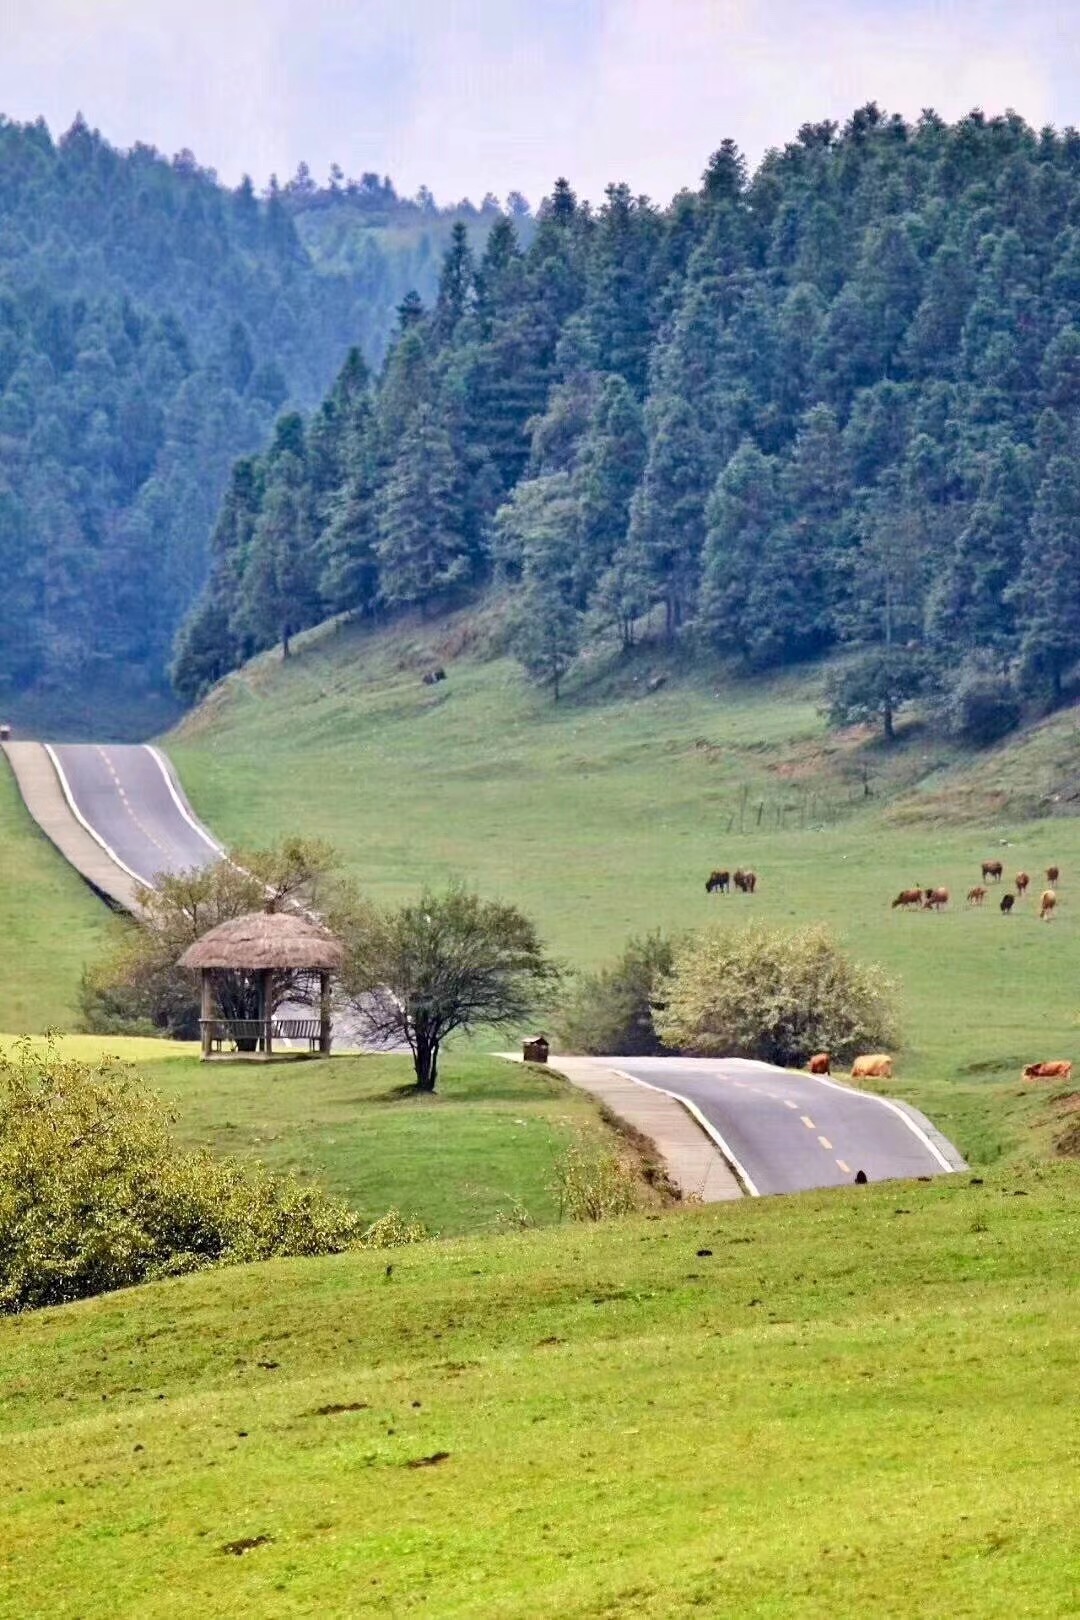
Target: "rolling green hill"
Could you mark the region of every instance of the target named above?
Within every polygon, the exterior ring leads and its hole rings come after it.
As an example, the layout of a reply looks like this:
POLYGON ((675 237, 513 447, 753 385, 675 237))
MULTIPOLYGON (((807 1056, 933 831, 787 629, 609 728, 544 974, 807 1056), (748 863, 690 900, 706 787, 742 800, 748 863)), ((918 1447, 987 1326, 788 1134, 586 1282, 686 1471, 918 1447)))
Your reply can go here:
POLYGON ((514 664, 490 653, 498 627, 462 616, 454 620, 371 633, 340 625, 312 633, 288 662, 269 654, 225 681, 167 742, 199 811, 226 841, 273 839, 298 830, 331 838, 369 894, 385 901, 413 893, 422 882, 460 875, 535 912, 556 951, 573 966, 592 965, 615 953, 628 933, 761 917, 781 923, 823 919, 861 956, 882 962, 901 982, 904 1037, 899 1087, 978 1161, 1049 1142, 1057 1125, 1043 1098, 1017 1086, 1022 1063, 1074 1050, 1077 1000, 1072 963, 1079 918, 1080 820, 1033 815, 1076 768, 1075 726, 1067 713, 986 755, 961 755, 914 727, 889 751, 859 732, 829 733, 819 712, 821 670, 743 682, 709 671, 687 675, 642 652, 636 661, 592 664, 557 705, 527 685, 514 664), (1059 913, 1051 924, 1038 924, 1030 897, 1010 916, 966 907, 963 899, 989 854, 1039 877, 1051 860, 1062 867, 1059 913), (754 899, 705 896, 704 878, 720 864, 755 866, 761 881, 754 899), (890 899, 908 884, 945 884, 954 898, 944 915, 894 913, 890 899), (439 660, 449 679, 425 688, 420 672, 439 660))
POLYGON ((1078 1547, 1075 1509, 1076 1165, 1028 1172, 768 1200, 581 1229, 428 1245, 382 1254, 282 1262, 193 1277, 0 1322, 1 1612, 98 1619, 173 1615, 189 1606, 210 1617, 419 1613, 490 1620, 739 1614, 759 1620, 864 1613, 886 1616, 1058 1616, 1071 1611, 1078 1547))

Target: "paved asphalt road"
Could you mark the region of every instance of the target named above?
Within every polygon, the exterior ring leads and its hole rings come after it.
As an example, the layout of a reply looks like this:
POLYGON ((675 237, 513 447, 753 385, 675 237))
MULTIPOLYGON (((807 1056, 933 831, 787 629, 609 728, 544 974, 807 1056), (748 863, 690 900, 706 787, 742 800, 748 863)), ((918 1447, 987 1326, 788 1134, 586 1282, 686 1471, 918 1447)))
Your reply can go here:
MULTIPOLYGON (((736 1059, 612 1059, 609 1066, 689 1103, 738 1171, 748 1191, 765 1194, 852 1183, 859 1169, 871 1180, 939 1174, 956 1167, 915 1120, 885 1100, 803 1074, 736 1059)), ((219 858, 223 851, 193 815, 163 755, 148 745, 53 745, 51 752, 70 803, 86 828, 135 879, 150 887, 159 874, 203 866, 219 858)), ((339 1046, 362 1045, 361 1034, 340 1013, 336 1021, 339 1046)))
POLYGON ((615 1058, 603 1060, 619 1071, 692 1104, 736 1168, 749 1191, 766 1195, 853 1183, 860 1169, 870 1181, 942 1174, 960 1166, 960 1157, 931 1139, 924 1126, 887 1100, 815 1077, 741 1059, 615 1058))
POLYGON ((51 751, 66 793, 79 818, 119 864, 148 887, 161 872, 173 873, 210 864, 223 853, 207 831, 201 828, 172 778, 164 757, 148 745, 85 745, 51 745, 51 751))

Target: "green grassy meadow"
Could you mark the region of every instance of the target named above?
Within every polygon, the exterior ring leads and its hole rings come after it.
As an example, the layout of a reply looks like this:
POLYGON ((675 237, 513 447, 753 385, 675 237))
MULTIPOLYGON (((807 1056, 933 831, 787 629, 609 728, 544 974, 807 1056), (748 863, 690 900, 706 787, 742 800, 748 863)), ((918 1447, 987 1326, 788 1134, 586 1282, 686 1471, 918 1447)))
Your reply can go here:
POLYGON ((386 1254, 281 1262, 192 1277, 0 1322, 0 1613, 95 1619, 175 1615, 189 1607, 207 1617, 424 1613, 444 1617, 821 1617, 862 1612, 891 1617, 1059 1616, 1074 1612, 1077 1570, 1075 1345, 1080 1318, 1075 1276, 1080 1166, 1061 1164, 1005 1173, 697 1209, 607 1225, 429 1244, 386 1254))
POLYGON ((26 811, 6 759, 0 759, 0 842, 4 851, 0 889, 0 966, 4 998, 0 1025, 18 1032, 73 1027, 77 1018, 77 992, 83 965, 103 949, 113 929, 122 926, 41 833, 26 811))
POLYGON ((248 843, 300 830, 331 838, 370 894, 389 901, 413 893, 422 882, 463 875, 486 892, 514 899, 538 917, 554 950, 571 966, 592 965, 615 953, 630 932, 736 923, 753 914, 778 923, 826 920, 859 957, 880 961, 898 980, 905 1033, 896 1088, 930 1113, 974 1161, 1047 1148, 1056 1124, 1043 1096, 1017 1085, 1024 1062, 1074 1054, 1080 999, 1073 970, 1080 938, 1080 819, 1031 815, 1076 762, 1075 720, 1066 715, 1001 749, 966 758, 915 730, 891 753, 854 734, 828 734, 819 712, 820 670, 753 683, 685 678, 647 694, 648 658, 580 680, 557 707, 505 659, 451 658, 468 633, 458 628, 375 635, 341 627, 314 634, 287 664, 269 655, 228 680, 167 743, 199 811, 225 840, 248 843), (1059 914, 1040 925, 1031 896, 1003 918, 994 895, 982 911, 967 909, 963 899, 990 855, 1033 874, 1035 895, 1047 864, 1061 865, 1059 914), (705 896, 703 879, 716 864, 754 866, 761 880, 755 898, 705 896), (910 884, 948 886, 954 903, 943 915, 893 913, 893 894, 910 884), (450 678, 435 688, 423 688, 418 673, 439 658, 450 678))
MULTIPOLYGON (((582 1143, 635 1159, 637 1151, 604 1122, 592 1100, 554 1073, 473 1052, 447 1056, 437 1096, 416 1096, 409 1058, 396 1055, 340 1055, 331 1059, 275 1064, 201 1064, 195 1047, 180 1043, 111 1037, 68 1036, 55 1043, 61 1056, 92 1062, 110 1053, 135 1067, 175 1112, 175 1135, 180 1144, 258 1159, 273 1169, 315 1179, 371 1221, 395 1207, 442 1236, 495 1230, 524 1217, 538 1226, 560 1218, 554 1178, 555 1163, 571 1144, 582 1143)), ((659 1206, 660 1196, 643 1183, 642 1198, 659 1206)), ((12 1038, 0 1036, 0 1052, 12 1045, 12 1038)))

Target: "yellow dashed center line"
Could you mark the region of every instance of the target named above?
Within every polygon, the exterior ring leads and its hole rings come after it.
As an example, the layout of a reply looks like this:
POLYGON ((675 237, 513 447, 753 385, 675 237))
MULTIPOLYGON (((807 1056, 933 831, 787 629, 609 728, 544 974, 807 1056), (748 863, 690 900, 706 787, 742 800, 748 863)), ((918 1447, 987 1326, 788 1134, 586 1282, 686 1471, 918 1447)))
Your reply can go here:
POLYGON ((847 1174, 851 1173, 850 1167, 844 1160, 837 1158, 835 1162, 842 1171, 847 1174))
POLYGON ((784 1099, 784 1105, 792 1110, 797 1110, 797 1103, 788 1099, 784 1099))
POLYGON ((801 1119, 802 1123, 810 1130, 816 1130, 816 1126, 812 1119, 808 1116, 802 1114, 801 1119))
POLYGON ((147 839, 166 857, 170 858, 171 850, 159 841, 142 822, 133 809, 122 786, 117 772, 111 760, 105 750, 99 747, 98 751, 106 765, 117 787, 120 798, 133 822, 147 839))
POLYGON ((818 1138, 819 1142, 824 1149, 831 1150, 832 1146, 831 1142, 823 1135, 819 1135, 818 1138))

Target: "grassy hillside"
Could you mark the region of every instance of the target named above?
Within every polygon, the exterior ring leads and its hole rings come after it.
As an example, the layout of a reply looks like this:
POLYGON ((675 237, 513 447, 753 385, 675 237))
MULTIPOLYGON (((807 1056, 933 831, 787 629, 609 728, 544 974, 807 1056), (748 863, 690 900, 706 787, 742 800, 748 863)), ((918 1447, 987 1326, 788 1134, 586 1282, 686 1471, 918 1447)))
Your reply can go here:
MULTIPOLYGON (((338 1056, 330 1060, 278 1066, 200 1064, 195 1046, 162 1041, 76 1035, 59 1041, 61 1055, 93 1062, 106 1052, 130 1061, 175 1111, 177 1140, 222 1154, 252 1155, 274 1169, 315 1177, 371 1221, 395 1207, 443 1236, 482 1231, 525 1216, 534 1224, 553 1223, 559 1216, 554 1178, 555 1163, 573 1142, 637 1159, 637 1150, 603 1121, 593 1101, 556 1074, 474 1053, 447 1057, 437 1096, 416 1097, 409 1058, 393 1055, 338 1056)), ((661 1207, 661 1195, 643 1182, 642 1197, 661 1207)), ((0 1052, 12 1038, 0 1036, 0 1052)))
POLYGON ((83 966, 103 948, 111 930, 120 925, 40 832, 24 807, 6 759, 0 757, 0 843, 3 849, 3 880, 0 884, 0 970, 4 999, 1 1021, 5 1028, 19 1032, 71 1027, 76 1022, 78 985, 83 966))
POLYGON ((809 1616, 1057 1616, 1072 1611, 1076 1558, 1075 1254, 1078 1166, 807 1196, 578 1229, 420 1246, 386 1255, 285 1262, 190 1278, 0 1323, 0 1441, 5 1615, 156 1617, 191 1606, 207 1617, 429 1613, 440 1617, 809 1616))
POLYGON ((900 981, 906 1037, 898 1082, 977 1160, 1048 1144, 1057 1126, 1043 1098, 1019 1091, 1018 1069, 1033 1058, 1073 1054, 1078 1002, 1073 966, 1080 923, 1080 820, 1031 816, 1073 768, 1075 722, 1067 716, 986 757, 962 758, 915 729, 891 752, 857 734, 829 734, 819 713, 820 671, 749 683, 678 675, 650 694, 647 682, 665 666, 644 656, 627 668, 596 668, 558 704, 526 685, 514 664, 471 654, 476 627, 461 619, 437 629, 374 634, 338 627, 313 634, 287 664, 270 654, 226 681, 168 744, 200 812, 225 839, 250 842, 300 829, 332 838, 368 891, 385 900, 412 893, 421 882, 459 874, 534 911, 556 950, 572 965, 592 964, 615 952, 630 931, 761 917, 782 923, 824 918, 860 956, 881 961, 900 981), (990 854, 1036 875, 1052 861, 1062 866, 1059 913, 1051 925, 1038 924, 1030 897, 1010 916, 966 909, 963 898, 990 854), (720 864, 752 864, 761 876, 755 899, 706 897, 703 879, 720 864), (903 914, 889 909, 899 887, 947 884, 955 900, 947 915, 903 914), (447 665, 448 681, 426 689, 419 674, 435 658, 447 665))

